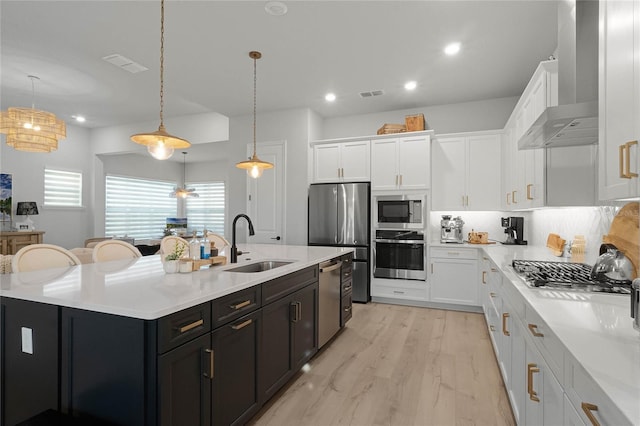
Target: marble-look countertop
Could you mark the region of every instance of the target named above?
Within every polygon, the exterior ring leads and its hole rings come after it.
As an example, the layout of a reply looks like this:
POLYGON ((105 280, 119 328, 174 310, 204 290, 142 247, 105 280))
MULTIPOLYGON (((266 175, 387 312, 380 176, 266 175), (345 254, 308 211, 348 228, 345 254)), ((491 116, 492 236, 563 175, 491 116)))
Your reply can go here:
POLYGON ((515 259, 561 261, 570 261, 570 259, 554 257, 545 247, 493 245, 483 247, 484 252, 501 270, 506 278, 503 285, 513 285, 526 301, 526 309, 532 308, 539 314, 575 360, 579 363, 619 409, 625 414, 632 424, 640 425, 640 331, 634 329, 630 315, 630 296, 596 293, 575 292, 527 287, 511 267, 511 261, 515 259))
POLYGON ((0 274, 0 297, 8 297, 148 320, 152 320, 291 273, 353 251, 353 249, 336 247, 242 244, 237 247, 245 254, 238 257, 238 263, 221 266, 205 267, 195 272, 166 274, 159 255, 146 256, 136 259, 84 264, 70 267, 8 274, 0 274), (290 264, 259 273, 239 273, 226 271, 242 264, 252 263, 261 260, 279 260, 294 261, 290 264))

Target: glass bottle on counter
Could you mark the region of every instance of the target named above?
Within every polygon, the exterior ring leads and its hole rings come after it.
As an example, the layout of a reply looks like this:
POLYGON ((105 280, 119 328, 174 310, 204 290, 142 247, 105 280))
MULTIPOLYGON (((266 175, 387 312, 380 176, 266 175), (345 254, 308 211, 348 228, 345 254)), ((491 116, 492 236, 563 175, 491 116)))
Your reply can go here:
POLYGON ((209 259, 210 257, 210 242, 207 236, 207 230, 205 227, 203 231, 203 236, 201 240, 200 241, 200 258, 203 259, 209 259))
POLYGON ((195 230, 194 229, 192 237, 189 242, 189 253, 192 260, 199 260, 200 258, 200 242, 197 237, 197 231, 195 230))

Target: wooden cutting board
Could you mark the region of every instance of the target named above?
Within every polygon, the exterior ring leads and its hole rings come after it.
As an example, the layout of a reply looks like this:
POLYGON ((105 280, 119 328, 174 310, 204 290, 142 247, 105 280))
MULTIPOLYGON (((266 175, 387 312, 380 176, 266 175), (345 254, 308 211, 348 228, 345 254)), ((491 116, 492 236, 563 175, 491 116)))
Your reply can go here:
POLYGON ((640 242, 639 217, 640 203, 636 202, 630 202, 623 206, 614 218, 610 227, 608 234, 603 236, 603 242, 615 245, 618 249, 624 253, 634 266, 635 274, 634 278, 640 276, 640 242))

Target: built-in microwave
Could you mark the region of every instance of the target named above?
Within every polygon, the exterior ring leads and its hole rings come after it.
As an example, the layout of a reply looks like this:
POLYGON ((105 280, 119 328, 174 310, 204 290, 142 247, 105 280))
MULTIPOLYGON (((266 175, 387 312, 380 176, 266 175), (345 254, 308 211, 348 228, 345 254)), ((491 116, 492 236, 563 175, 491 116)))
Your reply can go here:
POLYGON ((409 195, 381 195, 375 197, 375 207, 377 228, 401 228, 424 229, 425 203, 425 197, 413 194, 409 195))

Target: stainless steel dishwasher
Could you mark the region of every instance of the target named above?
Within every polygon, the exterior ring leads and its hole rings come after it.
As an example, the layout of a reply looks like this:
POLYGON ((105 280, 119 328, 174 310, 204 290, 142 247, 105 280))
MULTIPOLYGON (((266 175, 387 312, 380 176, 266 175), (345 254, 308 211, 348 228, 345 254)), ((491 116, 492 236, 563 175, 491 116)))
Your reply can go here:
POLYGON ((320 348, 335 335, 340 328, 341 288, 341 269, 342 261, 331 260, 320 264, 319 287, 319 301, 318 348, 320 348))

